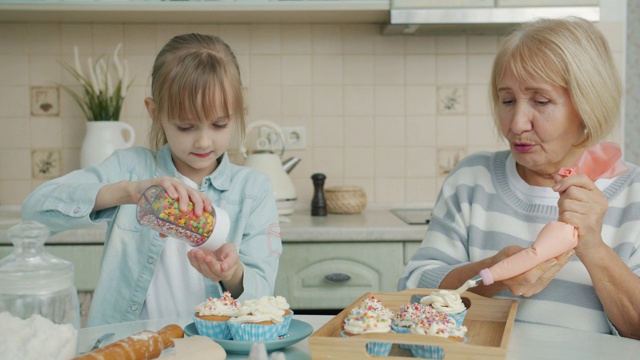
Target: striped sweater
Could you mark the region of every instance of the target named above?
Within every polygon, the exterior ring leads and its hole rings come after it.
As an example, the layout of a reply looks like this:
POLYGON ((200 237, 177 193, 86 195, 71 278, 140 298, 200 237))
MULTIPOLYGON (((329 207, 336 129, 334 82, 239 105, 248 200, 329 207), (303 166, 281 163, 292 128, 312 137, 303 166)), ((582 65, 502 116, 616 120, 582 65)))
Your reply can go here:
MULTIPOLYGON (((559 211, 557 205, 559 195, 548 188, 529 186, 517 174, 514 160, 508 150, 494 153, 477 153, 464 158, 445 180, 435 205, 429 227, 421 246, 411 258, 398 284, 398 289, 413 288, 437 288, 445 276, 454 268, 492 256, 507 245, 531 246, 540 231, 548 222, 557 220, 559 211)), ((616 330, 607 319, 587 271, 578 258, 574 256, 543 291, 529 298, 520 298, 516 320, 562 326, 596 332, 617 334, 616 330)), ((640 274, 640 252, 636 251, 640 245, 640 172, 635 165, 628 164, 630 171, 612 180, 599 180, 595 183, 603 192, 610 203, 603 222, 602 238, 618 254, 634 273, 640 274)), ((495 297, 516 298, 509 291, 505 290, 495 297)))

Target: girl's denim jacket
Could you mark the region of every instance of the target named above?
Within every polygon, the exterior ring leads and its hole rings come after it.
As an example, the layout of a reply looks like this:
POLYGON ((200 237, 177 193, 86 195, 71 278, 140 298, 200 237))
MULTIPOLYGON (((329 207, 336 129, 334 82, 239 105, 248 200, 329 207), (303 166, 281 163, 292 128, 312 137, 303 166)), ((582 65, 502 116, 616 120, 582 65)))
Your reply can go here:
MULTIPOLYGON (((141 147, 118 150, 100 164, 75 171, 44 183, 26 198, 22 207, 23 220, 35 220, 49 227, 53 234, 66 230, 86 227, 107 222, 105 244, 97 286, 93 298, 88 322, 89 326, 138 320, 160 253, 166 240, 156 232, 139 224, 136 217, 136 204, 124 205, 99 211, 93 211, 96 196, 102 186, 121 181, 133 181, 165 176, 177 176, 177 171, 172 161, 169 147, 166 145, 157 153, 141 147)), ((232 222, 227 241, 235 244, 239 252, 239 259, 244 266, 244 291, 239 300, 254 298, 273 294, 282 247, 277 209, 269 177, 250 168, 231 164, 225 152, 217 169, 203 180, 199 190, 205 193, 215 205, 227 211, 232 222)), ((218 297, 225 291, 220 283, 215 283, 203 277, 206 297, 218 297)))

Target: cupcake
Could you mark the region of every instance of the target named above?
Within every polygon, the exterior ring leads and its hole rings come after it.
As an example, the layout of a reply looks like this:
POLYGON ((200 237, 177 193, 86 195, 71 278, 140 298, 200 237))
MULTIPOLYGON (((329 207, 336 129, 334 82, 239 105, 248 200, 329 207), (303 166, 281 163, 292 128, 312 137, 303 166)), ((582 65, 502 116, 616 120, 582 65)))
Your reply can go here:
MULTIPOLYGON (((363 300, 362 303, 353 308, 345 319, 342 325, 342 336, 347 337, 371 333, 387 333, 391 332, 391 323, 393 315, 393 311, 387 308, 375 297, 371 296, 363 300)), ((379 356, 387 356, 389 353, 393 344, 384 342, 377 342, 373 341, 366 344, 366 349, 369 354, 379 356)))
POLYGON ((381 301, 373 296, 370 296, 364 299, 358 306, 364 309, 378 312, 381 316, 391 318, 394 316, 394 312, 390 309, 385 306, 381 301))
POLYGON ((419 304, 415 303, 402 306, 395 314, 392 320, 391 326, 393 331, 396 333, 409 333, 410 327, 414 324, 422 317, 426 316, 430 312, 436 311, 432 308, 419 304))
POLYGON ((434 292, 427 296, 423 297, 420 301, 421 304, 432 307, 438 312, 448 314, 454 319, 458 326, 462 326, 467 310, 461 298, 460 294, 450 290, 440 290, 434 292))
POLYGON ((284 321, 283 332, 278 336, 285 336, 288 332, 293 316, 293 310, 290 309, 290 306, 285 298, 281 296, 263 296, 259 301, 264 301, 269 303, 276 307, 276 308, 280 309, 284 311, 283 317, 284 321))
POLYGON ((288 330, 288 326, 284 319, 285 310, 279 308, 267 297, 257 299, 247 300, 240 305, 239 314, 228 321, 229 328, 233 339, 240 341, 273 341, 278 339, 281 334, 286 334, 288 330))
POLYGON ((199 334, 210 338, 224 340, 231 339, 231 333, 227 322, 233 317, 239 315, 239 305, 236 299, 232 298, 231 293, 227 291, 219 298, 208 297, 206 301, 200 304, 196 307, 193 319, 199 334))
MULTIPOLYGON (((394 333, 409 333, 411 326, 417 323, 420 318, 426 316, 430 313, 436 312, 433 308, 425 306, 421 304, 413 303, 414 304, 403 305, 395 314, 392 320, 391 327, 394 333)), ((399 344, 400 348, 409 349, 409 346, 404 344, 399 344)))
MULTIPOLYGON (((464 342, 464 337, 467 331, 467 327, 457 325, 456 321, 448 314, 433 310, 429 313, 425 313, 425 316, 421 317, 414 323, 410 326, 409 331, 412 334, 438 336, 448 338, 455 341, 464 342)), ((414 357, 420 358, 441 359, 445 356, 442 347, 438 346, 410 344, 409 347, 414 357)))

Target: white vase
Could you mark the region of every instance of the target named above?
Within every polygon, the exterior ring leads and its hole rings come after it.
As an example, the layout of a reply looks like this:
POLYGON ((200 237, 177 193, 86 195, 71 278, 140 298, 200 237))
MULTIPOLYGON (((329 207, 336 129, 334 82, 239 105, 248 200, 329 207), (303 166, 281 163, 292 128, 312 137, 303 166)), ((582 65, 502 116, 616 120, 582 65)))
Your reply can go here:
POLYGON ((133 145, 135 138, 135 132, 132 126, 121 121, 86 121, 86 134, 82 145, 80 158, 81 168, 100 163, 109 156, 117 149, 127 148, 133 145), (128 132, 128 136, 126 139, 124 131, 128 132))

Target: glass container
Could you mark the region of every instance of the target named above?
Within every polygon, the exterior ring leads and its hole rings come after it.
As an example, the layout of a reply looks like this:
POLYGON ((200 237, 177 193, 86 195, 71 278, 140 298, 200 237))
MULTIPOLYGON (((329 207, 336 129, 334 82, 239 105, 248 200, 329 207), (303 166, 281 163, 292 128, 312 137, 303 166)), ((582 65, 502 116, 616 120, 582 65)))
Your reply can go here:
POLYGON ((180 211, 178 201, 170 197, 162 186, 154 185, 145 190, 138 203, 137 212, 137 220, 142 226, 147 226, 161 233, 186 242, 193 247, 213 251, 217 250, 226 240, 230 226, 229 214, 223 209, 213 206, 211 213, 207 212, 200 216, 196 215, 193 210, 193 203, 189 201, 188 212, 180 211))
POLYGON ((37 222, 23 222, 8 229, 8 236, 14 246, 13 252, 8 256, 0 260, 0 336, 6 339, 8 358, 42 358, 63 359, 75 357, 77 345, 77 331, 80 327, 80 316, 78 296, 74 283, 74 267, 71 263, 45 252, 44 245, 50 233, 47 227, 37 222), (13 344, 23 344, 12 349, 13 344), (23 346, 26 344, 37 344, 37 346, 23 346))

